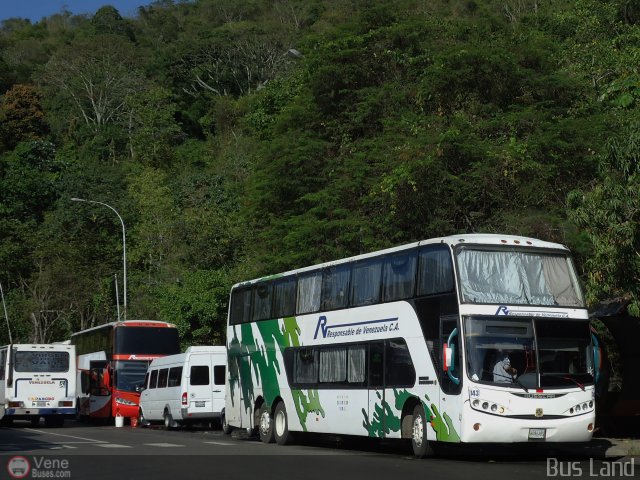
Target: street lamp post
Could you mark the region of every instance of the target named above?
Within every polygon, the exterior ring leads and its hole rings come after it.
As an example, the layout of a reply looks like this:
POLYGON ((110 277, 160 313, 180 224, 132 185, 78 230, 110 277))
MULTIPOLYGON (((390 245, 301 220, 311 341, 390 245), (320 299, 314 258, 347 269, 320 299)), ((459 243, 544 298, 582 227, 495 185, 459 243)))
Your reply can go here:
POLYGON ((116 209, 105 203, 97 201, 90 200, 79 198, 73 197, 70 201, 83 202, 97 204, 104 206, 112 210, 117 216, 120 221, 122 228, 123 259, 123 319, 126 320, 127 306, 127 273, 126 250, 126 242, 125 225, 123 220, 119 213, 116 210, 116 209))

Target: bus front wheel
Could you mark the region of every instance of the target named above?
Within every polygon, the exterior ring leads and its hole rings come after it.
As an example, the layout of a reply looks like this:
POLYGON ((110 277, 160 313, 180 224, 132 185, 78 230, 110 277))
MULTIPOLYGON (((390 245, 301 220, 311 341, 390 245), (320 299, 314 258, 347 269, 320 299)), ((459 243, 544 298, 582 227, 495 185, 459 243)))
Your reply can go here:
POLYGON ((284 402, 280 401, 277 405, 273 417, 273 429, 276 443, 279 445, 286 445, 291 443, 293 439, 292 435, 288 428, 288 418, 284 402))
POLYGON ((414 455, 420 459, 433 454, 431 447, 427 438, 427 422, 424 407, 421 405, 416 405, 413 412, 412 433, 411 441, 414 455))

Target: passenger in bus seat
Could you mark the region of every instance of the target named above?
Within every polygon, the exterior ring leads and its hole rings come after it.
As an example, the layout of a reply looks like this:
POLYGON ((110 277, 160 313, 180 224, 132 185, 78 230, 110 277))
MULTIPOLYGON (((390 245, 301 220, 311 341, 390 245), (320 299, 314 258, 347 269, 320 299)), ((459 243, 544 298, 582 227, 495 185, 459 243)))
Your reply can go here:
POLYGON ((517 369, 511 366, 511 361, 508 352, 504 353, 500 352, 497 356, 498 360, 493 369, 493 381, 497 383, 512 383, 515 378, 517 374, 517 369))

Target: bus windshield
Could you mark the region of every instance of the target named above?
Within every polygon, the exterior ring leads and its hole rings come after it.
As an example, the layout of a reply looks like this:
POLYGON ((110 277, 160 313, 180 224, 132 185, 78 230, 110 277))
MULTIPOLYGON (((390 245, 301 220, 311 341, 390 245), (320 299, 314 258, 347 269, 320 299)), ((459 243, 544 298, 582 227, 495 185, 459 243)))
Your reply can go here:
POLYGON ((531 318, 506 319, 494 317, 466 317, 464 324, 468 374, 471 379, 478 382, 521 388, 542 388, 580 386, 593 383, 594 373, 590 331, 588 320, 570 321, 565 319, 531 318))
POLYGON ((45 372, 56 373, 67 372, 69 369, 69 352, 39 351, 15 351, 15 366, 14 368, 16 372, 45 372))
POLYGON ((563 253, 543 253, 533 250, 483 250, 467 246, 456 249, 456 255, 459 274, 461 297, 464 303, 557 306, 572 307, 584 307, 583 301, 570 258, 563 253))
POLYGON ((138 391, 138 387, 142 387, 149 363, 149 361, 116 361, 114 365, 115 378, 114 379, 114 385, 117 390, 132 392, 138 391))
POLYGON ((115 354, 158 355, 170 355, 180 353, 180 348, 178 332, 176 328, 156 327, 121 327, 116 329, 115 354))

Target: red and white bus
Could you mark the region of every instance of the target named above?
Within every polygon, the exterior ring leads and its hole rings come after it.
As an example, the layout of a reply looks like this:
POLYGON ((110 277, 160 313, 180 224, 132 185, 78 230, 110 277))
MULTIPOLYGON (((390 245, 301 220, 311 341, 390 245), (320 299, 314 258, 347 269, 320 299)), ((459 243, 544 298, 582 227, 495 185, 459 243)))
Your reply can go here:
POLYGON ((107 419, 118 416, 133 418, 138 416, 140 391, 149 363, 155 358, 180 353, 179 335, 176 326, 166 322, 147 320, 128 320, 109 323, 74 333, 71 337, 71 344, 76 345, 78 376, 77 386, 78 394, 78 413, 80 417, 100 418, 107 419))

